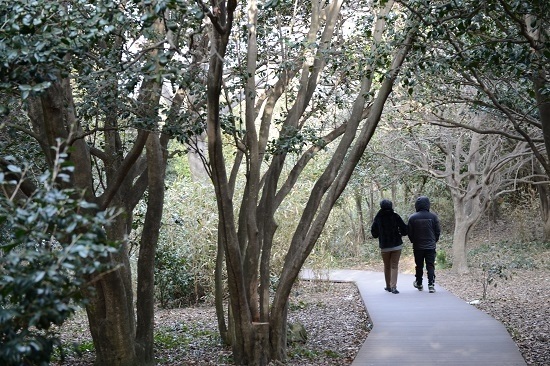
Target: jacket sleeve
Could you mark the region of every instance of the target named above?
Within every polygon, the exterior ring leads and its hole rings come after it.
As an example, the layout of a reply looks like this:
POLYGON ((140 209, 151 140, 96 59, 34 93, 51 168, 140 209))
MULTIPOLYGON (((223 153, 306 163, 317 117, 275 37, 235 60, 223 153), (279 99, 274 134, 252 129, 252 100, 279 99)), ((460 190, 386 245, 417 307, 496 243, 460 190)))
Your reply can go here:
POLYGON ((374 238, 378 238, 379 236, 379 229, 378 224, 376 216, 372 224, 371 229, 371 234, 374 238))
POLYGON ((409 239, 410 242, 414 244, 415 240, 414 236, 413 221, 410 216, 409 219, 407 226, 407 235, 409 239))
POLYGON ((401 236, 406 236, 408 232, 408 228, 401 217, 397 214, 396 213, 399 231, 401 236))

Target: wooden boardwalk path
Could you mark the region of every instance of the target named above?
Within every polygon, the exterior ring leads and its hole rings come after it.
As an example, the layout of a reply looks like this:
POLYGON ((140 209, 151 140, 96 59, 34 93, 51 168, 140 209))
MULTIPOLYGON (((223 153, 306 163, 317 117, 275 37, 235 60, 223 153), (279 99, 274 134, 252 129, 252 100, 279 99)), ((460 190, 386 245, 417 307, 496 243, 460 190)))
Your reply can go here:
POLYGON ((415 276, 408 274, 399 274, 398 285, 399 294, 394 294, 384 291, 385 284, 383 273, 357 270, 339 270, 321 271, 303 270, 300 278, 312 280, 326 280, 338 282, 354 282, 358 288, 369 315, 373 323, 373 327, 351 366, 525 366, 526 364, 517 347, 503 325, 495 319, 455 296, 436 283, 436 293, 428 293, 426 279, 425 290, 421 292, 411 286, 415 276))

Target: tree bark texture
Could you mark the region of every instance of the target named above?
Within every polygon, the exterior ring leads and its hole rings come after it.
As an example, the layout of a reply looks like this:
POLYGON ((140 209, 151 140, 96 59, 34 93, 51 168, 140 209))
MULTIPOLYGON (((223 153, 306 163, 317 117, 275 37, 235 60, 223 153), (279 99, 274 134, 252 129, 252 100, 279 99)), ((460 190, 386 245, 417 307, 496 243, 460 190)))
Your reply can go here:
POLYGON ((453 263, 452 268, 456 273, 460 274, 464 274, 469 272, 468 264, 467 259, 467 253, 466 246, 468 234, 471 228, 460 222, 459 223, 460 218, 455 219, 455 227, 453 235, 452 251, 453 253, 453 263))
POLYGON ((148 182, 149 192, 146 213, 139 251, 137 281, 137 307, 136 352, 139 359, 146 365, 155 365, 153 340, 155 299, 154 292, 154 279, 155 255, 160 231, 164 200, 164 186, 166 159, 165 149, 162 145, 158 134, 150 133, 146 145, 148 182))

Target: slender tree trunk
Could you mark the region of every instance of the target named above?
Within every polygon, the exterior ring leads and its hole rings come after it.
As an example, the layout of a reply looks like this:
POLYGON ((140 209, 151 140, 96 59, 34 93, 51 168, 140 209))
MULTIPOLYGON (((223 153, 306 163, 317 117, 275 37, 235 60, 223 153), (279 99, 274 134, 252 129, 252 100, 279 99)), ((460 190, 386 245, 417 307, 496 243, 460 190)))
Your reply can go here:
POLYGON ((369 213, 369 222, 373 222, 375 213, 374 191, 372 183, 369 187, 369 197, 368 201, 369 213))
POLYGON ((366 239, 366 233, 364 219, 362 203, 362 198, 360 194, 356 191, 354 195, 354 197, 358 214, 359 239, 359 243, 364 243, 366 239))
MULTIPOLYGON (((216 264, 215 269, 215 305, 218 327, 219 332, 223 342, 227 345, 231 344, 225 319, 224 300, 223 272, 224 256, 224 249, 222 245, 218 245, 217 248, 216 264)), ((218 235, 218 243, 222 243, 221 237, 218 235)), ((220 227, 217 231, 221 232, 220 227)), ((219 223, 218 227, 221 225, 219 223)))
POLYGON ((220 2, 218 8, 220 17, 212 20, 216 23, 212 35, 212 52, 210 58, 207 86, 207 98, 208 102, 207 117, 208 150, 212 171, 212 178, 215 188, 218 206, 220 240, 218 244, 224 248, 228 275, 228 284, 230 295, 231 318, 234 322, 235 336, 232 343, 234 361, 238 364, 249 364, 254 353, 252 343, 253 336, 252 323, 244 278, 243 266, 243 258, 240 248, 235 226, 233 206, 223 152, 223 142, 220 123, 220 99, 224 61, 229 34, 231 29, 234 9, 236 5, 235 1, 230 1, 227 8, 225 2, 220 2))
POLYGON ((150 133, 146 144, 147 156, 147 169, 149 193, 146 213, 139 251, 137 282, 137 315, 136 348, 138 358, 146 365, 155 365, 153 337, 154 329, 154 278, 155 256, 160 230, 164 199, 164 184, 166 159, 161 145, 159 136, 154 133, 150 133))
POLYGON ((545 241, 550 240, 550 192, 549 188, 547 184, 540 184, 536 185, 539 197, 542 221, 543 223, 543 236, 545 241))
MULTIPOLYGON (((284 360, 287 352, 279 352, 285 349, 284 339, 275 337, 280 333, 286 317, 285 311, 288 304, 288 299, 292 286, 321 233, 332 208, 343 191, 374 133, 381 118, 383 108, 390 94, 400 68, 413 42, 417 28, 412 26, 401 48, 395 54, 390 71, 380 87, 378 93, 371 106, 365 123, 360 127, 365 107, 365 96, 372 87, 372 81, 367 78, 362 80, 361 90, 354 103, 350 117, 346 126, 346 130, 332 156, 328 165, 316 182, 307 202, 296 231, 293 236, 284 264, 272 305, 271 318, 272 330, 271 343, 272 351, 276 360, 284 360)), ((379 37, 385 26, 384 16, 380 13, 375 29, 375 38, 379 37)), ((385 5, 385 15, 389 12, 393 3, 389 0, 385 5)))
MULTIPOLYGON (((122 217, 117 217, 111 226, 105 229, 109 240, 123 242, 120 254, 112 255, 109 259, 117 269, 92 279, 95 292, 89 295, 90 302, 86 309, 89 316, 89 324, 97 355, 96 365, 122 366, 141 365, 136 357, 134 344, 135 338, 135 324, 131 275, 125 239, 127 232, 127 221, 122 217)), ((93 196, 90 152, 83 139, 72 140, 81 130, 74 115, 75 111, 69 79, 61 79, 39 97, 31 100, 29 111, 33 124, 33 128, 42 139, 40 143, 45 150, 46 161, 52 162, 50 146, 54 146, 55 138, 64 138, 72 147, 70 158, 75 167, 72 183, 75 188, 85 190, 86 198, 91 201, 99 201, 93 196)))

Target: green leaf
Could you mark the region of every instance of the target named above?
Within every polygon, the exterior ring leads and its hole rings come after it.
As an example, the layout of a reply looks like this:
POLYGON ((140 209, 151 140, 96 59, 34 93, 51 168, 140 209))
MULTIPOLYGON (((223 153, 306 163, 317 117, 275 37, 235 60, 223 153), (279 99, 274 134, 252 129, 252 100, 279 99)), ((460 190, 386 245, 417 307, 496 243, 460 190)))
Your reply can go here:
POLYGON ((9 114, 10 112, 9 107, 5 105, 1 104, 0 105, 0 116, 5 116, 9 114))
POLYGON ((13 165, 12 165, 11 164, 7 166, 7 169, 12 172, 17 173, 21 173, 21 168, 19 166, 13 165))
POLYGON ((46 272, 44 271, 37 271, 34 277, 34 282, 37 283, 41 281, 45 276, 46 272))

